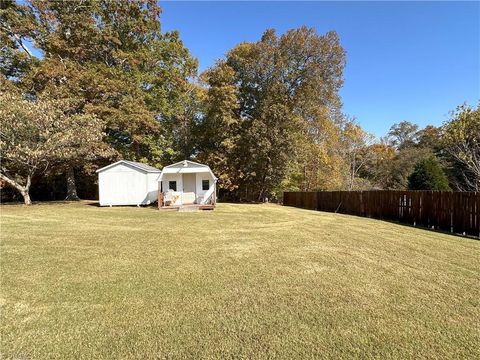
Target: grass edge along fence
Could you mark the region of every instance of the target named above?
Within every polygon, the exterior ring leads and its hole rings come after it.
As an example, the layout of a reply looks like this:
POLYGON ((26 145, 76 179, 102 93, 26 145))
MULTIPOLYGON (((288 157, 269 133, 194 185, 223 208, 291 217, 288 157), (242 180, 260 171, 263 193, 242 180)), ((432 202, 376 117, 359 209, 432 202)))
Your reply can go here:
POLYGON ((375 191, 330 191, 308 192, 284 192, 283 199, 283 205, 313 210, 339 213, 392 221, 469 236, 480 238, 480 192, 415 191, 402 191, 379 190, 375 191))

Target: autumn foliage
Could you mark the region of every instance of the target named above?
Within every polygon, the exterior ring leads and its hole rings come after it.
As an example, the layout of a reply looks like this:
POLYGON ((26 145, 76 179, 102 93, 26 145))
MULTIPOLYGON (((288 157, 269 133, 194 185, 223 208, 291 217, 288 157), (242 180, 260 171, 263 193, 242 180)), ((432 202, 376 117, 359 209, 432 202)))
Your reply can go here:
POLYGON ((158 167, 183 159, 193 159, 209 164, 219 178, 220 197, 238 200, 259 201, 279 198, 284 190, 312 190, 405 189, 416 163, 434 157, 446 175, 451 188, 477 190, 480 185, 478 109, 462 106, 443 127, 427 126, 424 130, 406 120, 393 125, 386 138, 376 139, 362 128, 354 118, 344 114, 339 93, 344 81, 343 73, 347 58, 336 31, 320 34, 313 28, 301 27, 278 35, 274 29, 267 29, 258 41, 239 43, 202 74, 197 73, 197 61, 184 45, 177 31, 162 32, 160 19, 161 9, 154 0, 107 1, 103 0, 54 1, 32 0, 27 3, 0 1, 0 76, 2 91, 0 99, 2 162, 1 175, 3 183, 17 189, 26 199, 33 182, 62 175, 66 180, 66 199, 77 199, 76 181, 80 178, 94 184, 94 169, 120 158, 139 161, 158 167), (42 55, 33 55, 32 46, 42 55))

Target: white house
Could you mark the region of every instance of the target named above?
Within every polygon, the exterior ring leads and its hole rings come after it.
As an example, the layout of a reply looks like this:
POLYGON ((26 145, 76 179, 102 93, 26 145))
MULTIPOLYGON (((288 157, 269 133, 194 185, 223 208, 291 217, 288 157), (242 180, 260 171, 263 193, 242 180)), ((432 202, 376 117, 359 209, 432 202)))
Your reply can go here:
POLYGON ((209 166, 187 160, 186 160, 164 167, 158 178, 159 200, 159 208, 167 208, 170 206, 176 206, 196 204, 203 208, 214 208, 216 201, 216 183, 217 179, 211 170, 209 166))
POLYGON ((158 185, 157 181, 158 177, 161 172, 160 170, 142 163, 122 160, 97 170, 98 175, 99 193, 99 200, 100 206, 129 205, 147 205, 156 201, 158 194, 158 185))

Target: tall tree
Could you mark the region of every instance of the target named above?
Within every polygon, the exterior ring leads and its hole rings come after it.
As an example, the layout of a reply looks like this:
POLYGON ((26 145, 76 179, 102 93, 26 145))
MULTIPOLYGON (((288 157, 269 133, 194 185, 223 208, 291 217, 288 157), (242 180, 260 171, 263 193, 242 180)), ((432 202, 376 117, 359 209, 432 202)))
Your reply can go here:
POLYGON ((444 141, 445 149, 453 164, 457 178, 456 186, 460 190, 465 190, 480 191, 480 104, 475 109, 465 104, 460 106, 453 112, 451 118, 444 126, 444 141))
POLYGON ((395 149, 382 139, 380 142, 377 142, 369 146, 370 155, 364 166, 360 171, 360 176, 365 179, 367 179, 371 183, 371 187, 377 189, 384 189, 388 188, 390 182, 391 184, 392 175, 390 171, 393 169, 392 164, 396 159, 395 149))
POLYGON ((13 81, 17 81, 22 78, 26 72, 30 71, 32 67, 38 60, 33 54, 28 44, 32 37, 36 22, 34 17, 27 6, 18 4, 13 0, 1 0, 0 5, 0 73, 6 78, 13 81))
POLYGON ((404 148, 410 147, 415 145, 417 141, 417 137, 418 125, 412 123, 407 121, 403 121, 393 125, 388 133, 388 138, 393 146, 400 150, 404 148))
POLYGON ((416 144, 420 147, 432 149, 433 152, 437 153, 441 151, 443 146, 442 141, 442 131, 441 127, 436 127, 431 125, 427 125, 426 127, 422 129, 417 132, 418 144, 416 144))
POLYGON ((102 140, 103 123, 97 118, 92 115, 68 115, 63 111, 64 103, 57 100, 32 99, 28 100, 22 98, 20 94, 0 92, 0 151, 2 155, 0 178, 20 192, 24 199, 25 204, 29 205, 31 201, 29 193, 33 177, 46 171, 50 167, 58 165, 69 159, 80 155, 93 156, 89 149, 96 149, 102 140))
POLYGON ((341 148, 344 153, 343 157, 346 161, 347 166, 346 187, 347 190, 351 191, 356 189, 360 172, 365 167, 367 163, 372 161, 374 154, 372 150, 373 141, 374 139, 372 135, 366 132, 353 120, 346 123, 342 132, 342 137, 341 148))
POLYGON ((229 191, 233 191, 238 188, 237 169, 237 161, 238 145, 240 138, 240 121, 238 115, 239 106, 238 103, 238 90, 235 84, 235 73, 233 69, 223 61, 201 75, 207 87, 203 100, 204 108, 204 118, 200 121, 196 131, 198 156, 199 160, 211 165, 213 171, 219 175, 218 184, 220 188, 229 191))
MULTIPOLYGON (((195 114, 190 111, 192 100, 192 87, 188 80, 196 74, 197 61, 192 58, 180 39, 178 32, 161 33, 159 17, 160 9, 154 0, 111 1, 107 0, 83 0, 73 1, 31 0, 28 10, 29 16, 35 20, 35 25, 30 35, 36 47, 43 51, 44 57, 22 80, 24 88, 30 93, 58 99, 68 99, 70 114, 92 114, 104 120, 107 125, 105 141, 117 151, 120 157, 147 162, 159 166, 173 158, 185 156, 185 130, 195 114)), ((75 167, 83 165, 76 162, 66 162, 66 174, 72 174, 75 167)))
MULTIPOLYGON (((228 67, 233 73, 225 85, 231 86, 231 95, 237 97, 229 99, 226 108, 229 117, 233 115, 237 136, 231 136, 228 132, 217 144, 233 140, 234 158, 228 163, 235 168, 230 173, 236 174, 233 187, 237 189, 238 196, 257 200, 261 200, 270 195, 273 189, 280 184, 289 170, 299 166, 292 166, 292 159, 298 159, 299 143, 319 141, 323 134, 315 134, 321 127, 322 120, 333 121, 333 114, 340 106, 338 91, 342 83, 342 75, 345 58, 336 33, 330 32, 324 35, 319 35, 312 29, 304 27, 286 32, 281 36, 277 36, 274 30, 267 30, 259 42, 239 44, 226 55, 226 60, 218 64, 215 68, 228 67)), ((218 115, 206 115, 204 123, 212 122, 209 117, 218 115)), ((218 145, 212 144, 209 149, 218 148, 218 145)), ((216 75, 216 70, 210 72, 211 76, 216 75)))

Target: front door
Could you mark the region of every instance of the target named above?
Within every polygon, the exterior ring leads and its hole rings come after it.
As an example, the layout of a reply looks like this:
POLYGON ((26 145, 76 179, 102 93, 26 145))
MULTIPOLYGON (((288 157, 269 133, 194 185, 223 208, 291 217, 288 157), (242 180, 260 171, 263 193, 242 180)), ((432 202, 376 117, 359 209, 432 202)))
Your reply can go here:
POLYGON ((193 204, 195 201, 195 196, 196 178, 196 174, 194 173, 186 173, 188 174, 183 174, 183 203, 186 204, 193 204))

